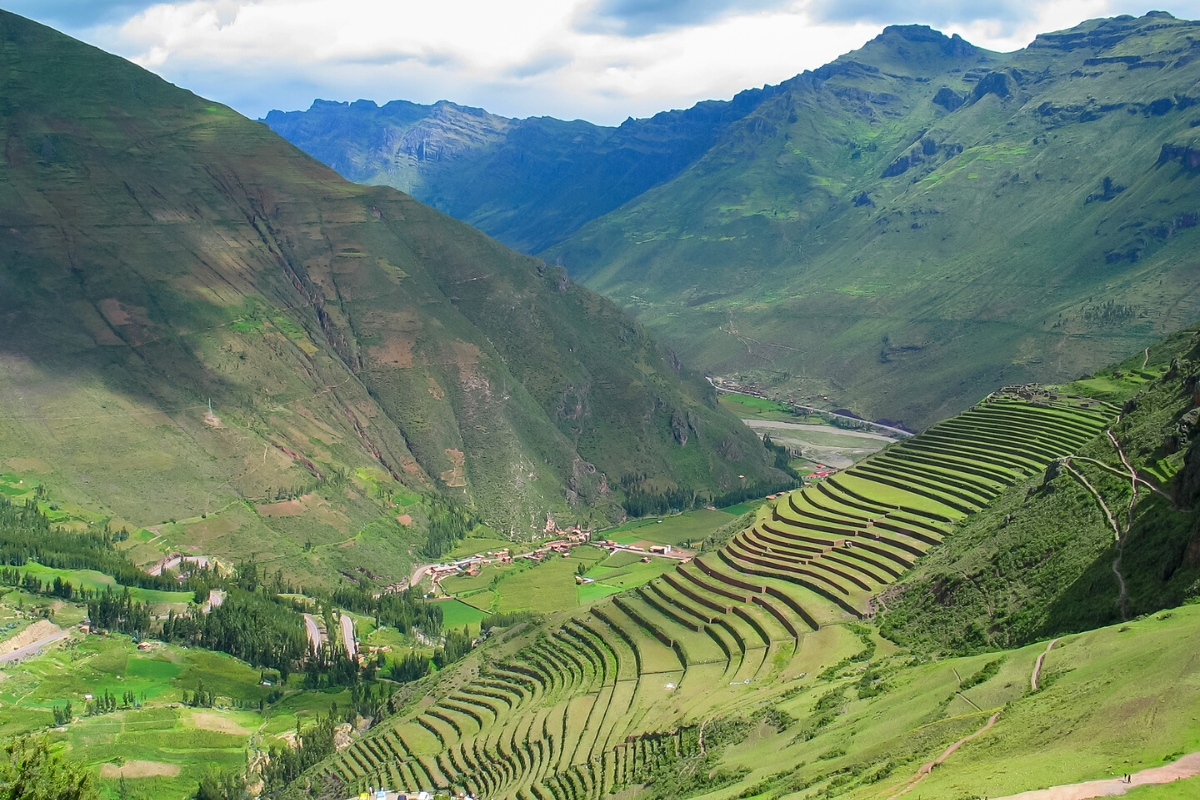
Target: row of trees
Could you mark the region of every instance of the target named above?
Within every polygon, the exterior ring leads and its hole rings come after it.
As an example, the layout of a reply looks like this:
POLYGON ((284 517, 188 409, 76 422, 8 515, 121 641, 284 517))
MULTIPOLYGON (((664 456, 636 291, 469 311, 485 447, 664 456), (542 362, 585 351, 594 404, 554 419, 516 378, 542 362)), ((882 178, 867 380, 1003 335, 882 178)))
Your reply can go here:
POLYGON ((75 533, 53 527, 48 517, 40 511, 37 501, 31 500, 23 504, 16 504, 0 494, 0 566, 19 567, 33 561, 50 569, 92 569, 112 576, 122 585, 154 589, 175 590, 179 586, 171 576, 151 576, 130 562, 114 546, 115 541, 129 536, 125 530, 115 533, 107 531, 75 533))

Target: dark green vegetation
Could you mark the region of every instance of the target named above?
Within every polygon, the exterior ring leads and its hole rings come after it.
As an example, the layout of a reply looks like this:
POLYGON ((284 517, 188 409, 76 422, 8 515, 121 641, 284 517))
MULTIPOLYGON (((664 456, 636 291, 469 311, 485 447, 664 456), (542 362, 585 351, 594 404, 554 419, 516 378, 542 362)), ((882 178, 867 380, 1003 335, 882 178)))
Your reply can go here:
MULTIPOLYGON (((0 697, 0 735, 23 735, 53 727, 52 741, 64 743, 73 767, 50 756, 40 739, 9 742, 11 765, 0 761, 0 797, 93 797, 96 785, 121 797, 183 797, 213 765, 227 772, 217 785, 263 780, 268 791, 279 790, 303 770, 334 752, 334 730, 381 719, 398 687, 463 658, 474 645, 464 631, 448 631, 439 647, 427 648, 420 641, 440 641, 442 610, 413 591, 376 597, 363 591, 342 590, 333 596, 300 596, 278 576, 262 578, 254 561, 242 564, 231 574, 201 569, 181 581, 139 573, 112 544, 113 536, 65 530, 49 522, 33 499, 20 508, 0 496, 0 551, 12 565, 0 569, 0 597, 0 653, 53 636, 29 666, 5 662, 0 697), (332 603, 371 612, 395 629, 390 653, 368 653, 361 664, 345 655, 332 603), (317 649, 308 641, 300 609, 311 607, 324 617, 324 630, 333 634, 317 649), (122 587, 113 576, 141 574, 147 584, 188 591, 122 587), (92 633, 58 629, 72 627, 86 618, 92 633), (284 740, 290 728, 297 728, 299 749, 284 740), (389 687, 378 682, 381 671, 394 681, 389 687), (27 788, 4 794, 10 786, 27 788), (35 776, 13 777, 23 770, 35 776)), ((371 622, 360 618, 358 631, 370 639, 371 622)), ((495 623, 513 623, 512 615, 495 623)))
MULTIPOLYGON (((823 67, 728 104, 739 113, 712 123, 711 146, 676 174, 586 225, 541 253, 632 312, 690 365, 761 386, 812 405, 849 408, 866 417, 902 420, 917 429, 965 408, 999 384, 1066 381, 1150 344, 1200 316, 1196 262, 1200 197, 1195 186, 1200 65, 1191 43, 1200 28, 1157 11, 1144 17, 1089 21, 1071 30, 1041 35, 1028 48, 1007 55, 989 52, 922 27, 890 27, 869 44, 823 67)), ((458 168, 476 195, 469 204, 413 183, 414 195, 501 236, 519 202, 506 199, 513 185, 542 186, 536 169, 522 172, 517 157, 542 160, 557 155, 581 185, 592 177, 554 137, 539 137, 525 144, 499 134, 495 142, 479 140, 479 155, 437 165, 442 183, 458 168)), ((278 128, 321 159, 333 150, 378 162, 382 112, 322 105, 278 128)), ((521 245, 563 236, 564 228, 548 220, 538 234, 513 237, 521 245)), ((653 128, 656 118, 619 129, 653 128)))
POLYGON ((99 797, 92 778, 88 773, 77 766, 63 760, 52 752, 46 740, 38 738, 22 738, 6 742, 0 755, 0 795, 7 800, 91 800, 99 797))
POLYGON ((1114 623, 1177 605, 1200 594, 1200 545, 1194 477, 1200 464, 1197 382, 1200 378, 1200 339, 1193 327, 1126 361, 1066 387, 1063 391, 1090 391, 1125 408, 1109 435, 1096 437, 1068 459, 1007 489, 990 507, 967 521, 884 598, 883 631, 898 641, 925 652, 969 653, 1018 646, 1040 639, 1114 623))
POLYGON ((787 480, 751 433, 718 405, 710 386, 674 367, 644 332, 610 302, 569 282, 563 270, 517 254, 389 188, 350 185, 262 126, 162 81, 146 71, 9 13, 1 16, 4 160, 0 166, 0 319, 0 432, 7 469, 48 482, 66 500, 154 529, 137 541, 237 559, 270 552, 271 568, 330 581, 338 571, 384 584, 403 579, 428 526, 435 527, 425 553, 440 552, 479 518, 507 536, 527 538, 553 521, 597 523, 619 516, 630 491, 721 495, 749 480, 776 486, 787 480), (623 488, 628 473, 651 477, 623 488))

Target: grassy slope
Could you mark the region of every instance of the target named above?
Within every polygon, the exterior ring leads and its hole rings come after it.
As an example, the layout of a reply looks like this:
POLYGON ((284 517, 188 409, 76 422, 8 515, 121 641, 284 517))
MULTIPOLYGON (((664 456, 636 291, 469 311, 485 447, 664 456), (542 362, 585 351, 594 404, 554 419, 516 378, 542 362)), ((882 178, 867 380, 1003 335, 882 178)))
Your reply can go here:
MULTIPOLYGON (((502 748, 475 761, 471 723, 451 734, 424 704, 384 726, 377 735, 412 744, 432 726, 444 740, 420 745, 450 771, 436 781, 485 787, 488 770, 507 759, 504 747, 555 759, 539 789, 564 798, 602 797, 610 788, 628 798, 889 798, 917 776, 920 767, 1000 712, 995 727, 965 745, 915 791, 931 799, 994 796, 1152 767, 1200 747, 1194 712, 1197 670, 1194 654, 1200 606, 1192 602, 1154 615, 1146 613, 1194 597, 1196 569, 1170 561, 1194 535, 1194 515, 1165 512, 1146 494, 1126 536, 1122 570, 1130 591, 1128 622, 1116 615, 1115 594, 1087 577, 1094 564, 1109 567, 1111 532, 1091 521, 1096 505, 1060 477, 1052 480, 1053 491, 1026 495, 1042 481, 1034 476, 947 530, 944 543, 933 547, 889 600, 882 628, 840 612, 810 591, 786 588, 822 624, 792 637, 774 635, 769 650, 745 650, 741 662, 725 662, 712 646, 721 634, 674 623, 709 616, 694 595, 700 585, 738 586, 721 553, 707 553, 698 561, 707 577, 692 585, 693 603, 672 601, 681 574, 597 604, 556 632, 568 614, 550 614, 544 624, 488 643, 461 666, 438 677, 435 706, 457 689, 464 697, 499 686, 525 699, 478 734, 502 748), (573 743, 593 718, 610 739, 597 753, 578 752, 569 770, 557 758, 556 742, 573 743), (1030 691, 1030 672, 1050 635, 1065 634, 1047 656, 1037 691, 1030 691), (572 642, 590 641, 605 653, 602 667, 572 642), (696 736, 707 728, 708 755, 697 753, 696 736), (944 583, 963 577, 950 592, 931 585, 931 574, 944 583), (641 655, 632 665, 628 646, 641 655)), ((1155 448, 1193 398, 1179 389, 1195 364, 1197 333, 1190 329, 1088 380, 1110 403, 1138 397, 1112 429, 1132 458, 1169 474, 1182 461, 1178 453, 1162 458, 1155 448)), ((868 462, 903 464, 903 453, 943 454, 937 437, 958 429, 961 444, 999 411, 1042 420, 1044 431, 1024 429, 1020 443, 1053 442, 1057 424, 1080 425, 1083 415, 995 398, 980 407, 868 462)), ((836 511, 843 490, 857 492, 858 510, 884 522, 870 506, 888 497, 913 508, 919 498, 895 486, 870 483, 861 466, 837 478, 835 495, 808 488, 791 507, 836 511)), ((995 450, 959 451, 964 468, 994 469, 1019 438, 995 430, 995 450)), ((1082 459, 1100 454, 1101 435, 1071 458, 1117 508, 1122 482, 1106 483, 1102 469, 1082 459)), ((354 781, 370 781, 381 758, 361 748, 327 768, 354 781)), ((484 794, 519 797, 519 780, 501 776, 484 794)), ((757 516, 779 531, 792 513, 777 506, 757 516)), ((747 552, 744 533, 725 545, 724 556, 747 552)), ((722 602, 753 614, 754 606, 720 594, 722 602)), ((615 556, 589 574, 623 568, 615 556)), ((733 632, 739 621, 726 612, 723 630, 733 632)), ((899 480, 933 474, 896 471, 899 480)), ((810 527, 808 541, 819 542, 819 528, 810 527)), ((532 767, 511 762, 518 777, 532 767)))
MULTIPOLYGON (((1044 475, 1012 487, 987 509, 967 520, 883 598, 888 610, 880 619, 889 636, 923 651, 969 652, 1024 644, 1035 639, 1120 621, 1119 587, 1111 566, 1118 553, 1112 530, 1094 499, 1076 479, 1062 471, 1047 482, 1044 475)), ((1109 389, 1104 398, 1121 403, 1136 396, 1136 405, 1111 429, 1140 473, 1171 491, 1170 481, 1182 463, 1183 451, 1169 455, 1163 450, 1165 439, 1193 406, 1193 395, 1182 386, 1200 355, 1195 327, 1170 338, 1157 347, 1097 374, 1109 389), (1170 365, 1180 359, 1184 366, 1171 374, 1170 365)), ((1124 546, 1121 569, 1128 586, 1127 616, 1136 616, 1172 606, 1200 593, 1200 564, 1196 512, 1175 509, 1172 502, 1143 489, 1124 546)), ((1074 464, 1098 490, 1123 525, 1130 498, 1128 481, 1079 460, 1074 464)), ((1103 435, 1078 453, 1121 469, 1119 455, 1103 435)))
MULTIPOLYGON (((1070 637, 1057 645, 1045 661, 1040 691, 1029 692, 1029 675, 1045 643, 1007 652, 996 676, 960 695, 956 675, 964 679, 982 670, 990 657, 961 658, 904 667, 904 656, 880 657, 869 664, 886 675, 883 695, 856 700, 853 669, 845 678, 799 685, 800 693, 775 705, 801 720, 780 733, 761 727, 749 740, 725 753, 724 765, 749 767, 748 778, 727 789, 698 796, 716 798, 820 797, 887 798, 949 744, 981 727, 992 713, 1002 711, 995 727, 962 747, 912 793, 927 798, 995 797, 1058 784, 1109 777, 1159 764, 1200 748, 1200 730, 1191 711, 1196 701, 1196 668, 1192 652, 1200 616, 1200 606, 1192 605, 1168 615, 1070 637), (832 723, 806 742, 800 735, 813 706, 832 686, 846 686, 845 699, 832 723)), ((773 691, 766 690, 759 700, 771 704, 773 691)))
MULTIPOLYGON (((636 469, 690 487, 720 490, 735 484, 737 474, 771 475, 763 450, 700 382, 676 376, 652 341, 611 303, 566 281, 559 270, 513 252, 392 190, 348 184, 256 123, 179 89, 130 64, 7 13, 2 18, 5 147, 0 202, 7 224, 0 243, 0 312, 8 332, 0 344, 0 432, 7 469, 38 475, 64 496, 141 525, 189 519, 195 537, 228 556, 235 541, 288 555, 288 569, 323 574, 363 559, 383 559, 388 578, 401 575, 414 535, 381 514, 376 489, 440 489, 464 495, 506 534, 525 535, 552 514, 561 521, 602 519, 615 510, 606 482, 636 469), (333 554, 315 566, 299 545, 316 527, 338 531, 327 544, 382 542, 376 547, 333 554), (280 490, 315 493, 297 519, 262 511, 280 490), (211 397, 221 425, 203 421, 211 397)), ((172 527, 167 540, 190 539, 172 527)))
POLYGON ((1200 68, 1188 53, 1195 23, 1153 16, 1089 22, 1066 33, 1040 36, 1028 49, 1005 55, 988 53, 919 28, 890 28, 873 42, 821 69, 788 81, 687 171, 586 227, 546 255, 630 310, 691 362, 713 372, 742 375, 798 398, 824 395, 871 418, 902 419, 918 428, 961 409, 1001 383, 1070 380, 1195 320, 1200 308, 1194 263, 1196 194, 1192 170, 1177 159, 1158 162, 1164 143, 1191 144, 1195 113, 1187 109, 1200 68), (952 112, 932 101, 944 87, 967 103, 952 112), (1099 201, 1106 175, 1123 190, 1099 201), (909 169, 885 179, 887 167, 907 157, 909 169))

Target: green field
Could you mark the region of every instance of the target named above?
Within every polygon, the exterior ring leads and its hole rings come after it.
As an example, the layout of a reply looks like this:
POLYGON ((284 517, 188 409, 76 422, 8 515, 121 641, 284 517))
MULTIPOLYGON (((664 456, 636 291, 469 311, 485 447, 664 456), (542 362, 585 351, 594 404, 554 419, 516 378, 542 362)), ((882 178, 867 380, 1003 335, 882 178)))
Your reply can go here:
POLYGON ((742 419, 758 419, 778 421, 801 422, 808 422, 813 419, 819 424, 819 418, 795 413, 792 407, 772 400, 748 395, 732 393, 720 393, 718 403, 742 419))
POLYGON ((642 541, 659 544, 687 547, 694 543, 699 543, 716 529, 729 522, 740 513, 731 508, 715 511, 702 509, 669 516, 634 520, 612 529, 597 532, 592 538, 613 540, 621 544, 632 544, 642 541))
POLYGON ((437 605, 442 611, 443 617, 443 630, 453 629, 457 630, 467 626, 476 636, 479 631, 479 623, 489 615, 459 600, 450 599, 435 601, 437 605))
MULTIPOLYGON (((31 562, 21 567, 22 572, 32 574, 46 583, 51 583, 56 577, 71 582, 74 588, 92 591, 106 591, 110 589, 118 595, 126 589, 110 576, 93 570, 71 570, 53 569, 31 562)), ((132 599, 137 602, 156 604, 167 604, 177 606, 185 606, 193 601, 193 594, 189 592, 174 592, 133 587, 128 587, 132 599)))

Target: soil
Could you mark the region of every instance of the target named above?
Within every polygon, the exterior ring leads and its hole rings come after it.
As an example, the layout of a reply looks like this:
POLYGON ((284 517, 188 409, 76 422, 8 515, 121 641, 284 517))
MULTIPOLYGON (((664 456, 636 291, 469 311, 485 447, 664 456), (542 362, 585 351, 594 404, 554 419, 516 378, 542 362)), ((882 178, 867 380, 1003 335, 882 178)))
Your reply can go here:
POLYGON ((1029 791, 1004 797, 996 800, 1082 800, 1123 795, 1130 789, 1138 786, 1164 784, 1200 775, 1200 751, 1185 756, 1174 762, 1158 767, 1145 769, 1132 775, 1129 784, 1115 778, 1070 784, 1029 791))
POLYGON ((119 766, 108 762, 102 766, 100 772, 101 777, 110 779, 127 778, 168 777, 177 777, 181 771, 181 765, 161 762, 135 760, 126 762, 119 766))
POLYGON ((192 714, 191 721, 196 728, 203 730, 236 735, 249 735, 251 732, 231 719, 215 712, 196 712, 192 714))
POLYGON ((58 633, 61 629, 56 625, 46 620, 38 620, 14 636, 0 643, 0 655, 18 650, 42 639, 58 633))

